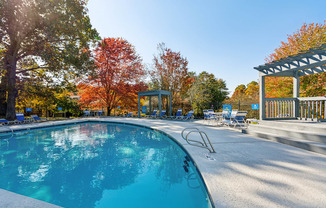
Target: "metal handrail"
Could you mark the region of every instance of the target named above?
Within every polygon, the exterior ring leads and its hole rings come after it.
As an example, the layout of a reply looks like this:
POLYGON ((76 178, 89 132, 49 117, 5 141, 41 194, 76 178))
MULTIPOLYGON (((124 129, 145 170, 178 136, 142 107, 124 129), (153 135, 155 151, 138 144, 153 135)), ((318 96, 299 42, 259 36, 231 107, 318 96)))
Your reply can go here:
POLYGON ((216 153, 215 150, 212 145, 208 136, 205 132, 201 131, 197 128, 185 128, 181 133, 182 138, 186 140, 188 144, 209 150, 210 153, 216 153), (196 133, 196 131, 200 135, 203 141, 203 142, 198 141, 189 139, 188 136, 192 133, 196 133), (195 129, 190 131, 185 135, 184 136, 184 132, 190 129, 195 129), (192 142, 199 143, 197 144, 190 143, 192 142), (205 139, 203 135, 205 135, 206 139, 206 140, 205 139), (210 148, 207 144, 208 141, 210 148), (197 145, 199 144, 200 144, 201 145, 197 145))

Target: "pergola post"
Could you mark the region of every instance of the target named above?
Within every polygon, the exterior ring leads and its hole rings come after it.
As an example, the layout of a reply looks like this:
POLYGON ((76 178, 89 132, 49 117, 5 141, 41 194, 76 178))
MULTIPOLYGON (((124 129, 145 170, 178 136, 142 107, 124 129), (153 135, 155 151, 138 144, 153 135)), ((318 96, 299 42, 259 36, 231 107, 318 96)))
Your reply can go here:
POLYGON ((138 117, 140 118, 141 117, 140 112, 140 95, 138 95, 138 117))
POLYGON ((159 93, 159 116, 161 119, 161 110, 162 112, 161 105, 161 93, 159 93))
POLYGON ((149 96, 149 116, 151 113, 151 96, 149 96))
POLYGON ((173 115, 172 114, 171 105, 172 107, 171 100, 171 93, 169 96, 169 116, 173 115))
MULTIPOLYGON (((297 73, 296 73, 294 77, 293 78, 293 98, 300 98, 299 97, 300 82, 300 78, 297 73)), ((295 99, 294 103, 293 114, 295 118, 298 118, 299 116, 299 100, 297 99, 295 99)))
POLYGON ((263 73, 260 73, 259 79, 260 83, 259 88, 259 113, 260 111, 259 119, 262 120, 266 119, 265 102, 265 76, 263 76, 263 73))
MULTIPOLYGON (((140 106, 140 100, 140 96, 148 96, 149 98, 149 113, 150 115, 152 110, 151 101, 151 97, 154 96, 158 96, 159 101, 159 105, 160 117, 161 119, 162 105, 162 96, 169 96, 169 111, 170 117, 172 112, 171 101, 171 93, 170 91, 158 90, 154 90, 152 91, 146 91, 138 92, 139 99, 138 104, 140 106)), ((140 107, 139 108, 138 107, 140 115, 140 107)))

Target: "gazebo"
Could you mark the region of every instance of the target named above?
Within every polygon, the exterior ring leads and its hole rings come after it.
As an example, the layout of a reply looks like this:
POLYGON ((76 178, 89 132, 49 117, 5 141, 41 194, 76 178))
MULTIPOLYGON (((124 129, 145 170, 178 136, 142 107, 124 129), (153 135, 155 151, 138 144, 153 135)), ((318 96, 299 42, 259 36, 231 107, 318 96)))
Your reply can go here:
POLYGON ((326 97, 299 97, 300 77, 302 76, 325 72, 326 70, 326 44, 324 44, 319 47, 311 49, 305 52, 265 64, 253 68, 259 71, 260 89, 259 88, 260 120, 294 119, 312 120, 325 121, 326 117, 326 97), (265 98, 265 77, 293 77, 293 98, 265 98))
MULTIPOLYGON (((158 96, 159 100, 159 112, 162 112, 162 108, 161 103, 162 96, 169 96, 169 116, 171 116, 171 92, 169 91, 159 90, 156 90, 152 91, 144 91, 138 92, 138 117, 140 117, 140 97, 143 96, 148 96, 149 98, 149 112, 151 112, 151 97, 154 96, 158 96)), ((161 119, 161 114, 160 117, 161 119)))

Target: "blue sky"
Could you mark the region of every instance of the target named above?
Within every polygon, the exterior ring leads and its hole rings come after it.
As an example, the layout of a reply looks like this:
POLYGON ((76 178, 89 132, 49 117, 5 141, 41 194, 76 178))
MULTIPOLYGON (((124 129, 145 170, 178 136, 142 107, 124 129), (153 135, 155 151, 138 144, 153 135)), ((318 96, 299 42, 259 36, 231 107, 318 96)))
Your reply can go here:
POLYGON ((214 74, 218 78, 225 80, 231 93, 240 84, 247 84, 253 80, 258 81, 258 72, 252 68, 265 63, 266 57, 273 52, 275 48, 279 47, 282 41, 286 41, 287 35, 295 32, 305 23, 324 23, 325 17, 326 0, 320 0, 311 1, 303 0, 182 0, 89 0, 88 7, 92 24, 98 31, 102 37, 122 37, 135 46, 137 52, 143 59, 145 64, 152 64, 153 55, 157 53, 157 44, 163 42, 174 51, 178 51, 189 60, 189 71, 194 71, 198 74, 202 71, 207 71, 214 74))

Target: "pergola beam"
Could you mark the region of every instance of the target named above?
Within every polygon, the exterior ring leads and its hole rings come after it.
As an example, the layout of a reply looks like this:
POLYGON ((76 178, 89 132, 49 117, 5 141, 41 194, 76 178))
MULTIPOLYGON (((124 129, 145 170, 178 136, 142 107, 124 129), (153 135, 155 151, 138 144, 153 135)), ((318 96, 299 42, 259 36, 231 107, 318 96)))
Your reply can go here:
POLYGON ((171 117, 171 92, 169 91, 159 90, 155 90, 153 91, 144 91, 138 92, 138 117, 140 117, 140 97, 143 96, 149 96, 149 112, 151 112, 151 97, 154 96, 158 96, 159 100, 159 105, 160 119, 161 117, 162 108, 161 101, 161 97, 164 95, 169 96, 169 114, 171 117))
MULTIPOLYGON (((260 72, 260 91, 259 95, 260 109, 260 119, 262 120, 266 118, 265 105, 266 98, 265 97, 265 77, 271 76, 272 77, 293 77, 293 98, 299 98, 299 89, 300 77, 302 76, 326 72, 326 44, 324 44, 319 47, 314 49, 311 49, 296 55, 289 56, 286 58, 271 62, 264 65, 260 65, 253 68, 260 72)), ((299 115, 299 106, 297 100, 293 109, 293 115, 298 118, 299 115)))

